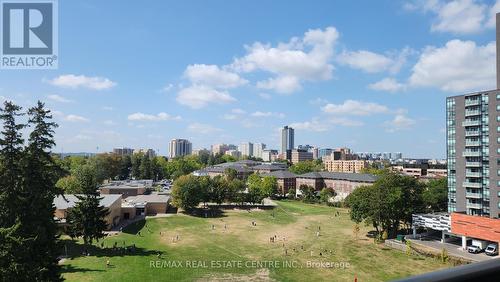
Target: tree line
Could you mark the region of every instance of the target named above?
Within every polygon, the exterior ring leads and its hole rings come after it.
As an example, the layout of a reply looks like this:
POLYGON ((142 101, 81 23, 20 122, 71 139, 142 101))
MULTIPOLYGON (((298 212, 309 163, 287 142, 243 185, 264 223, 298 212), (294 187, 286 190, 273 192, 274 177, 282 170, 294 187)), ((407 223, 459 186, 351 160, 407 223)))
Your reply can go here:
POLYGON ((223 175, 213 177, 205 176, 184 175, 178 178, 174 183, 171 195, 173 205, 187 211, 191 211, 201 203, 215 203, 219 205, 226 203, 233 203, 242 204, 249 203, 253 204, 260 203, 267 197, 273 197, 277 194, 278 186, 276 178, 271 176, 261 177, 257 174, 250 175, 246 181, 236 178, 236 170, 228 168, 223 175))
POLYGON ((408 230, 411 226, 412 214, 420 213, 445 211, 447 207, 447 182, 446 178, 435 180, 431 180, 427 183, 423 183, 414 178, 387 171, 383 171, 373 185, 369 186, 362 186, 357 188, 346 198, 345 203, 350 209, 350 218, 357 223, 365 222, 367 224, 371 224, 375 229, 380 239, 392 238, 396 236, 399 230, 404 229, 408 230))

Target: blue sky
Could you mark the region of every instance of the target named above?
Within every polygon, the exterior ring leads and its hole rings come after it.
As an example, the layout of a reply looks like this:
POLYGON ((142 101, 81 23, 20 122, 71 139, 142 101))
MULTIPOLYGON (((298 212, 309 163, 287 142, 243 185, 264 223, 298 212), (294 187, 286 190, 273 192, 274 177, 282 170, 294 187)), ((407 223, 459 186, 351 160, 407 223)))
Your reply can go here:
POLYGON ((445 96, 495 88, 495 37, 492 15, 500 9, 500 1, 472 0, 448 1, 431 0, 415 1, 145 1, 84 1, 59 1, 59 70, 0 70, 0 95, 25 107, 32 105, 39 99, 47 102, 60 126, 57 130, 57 152, 96 151, 108 151, 117 146, 156 148, 163 155, 167 154, 168 141, 173 138, 189 138, 196 149, 216 143, 264 142, 271 148, 279 148, 278 128, 286 124, 296 128, 296 144, 310 144, 322 147, 348 146, 357 151, 401 151, 408 157, 445 157, 445 96))

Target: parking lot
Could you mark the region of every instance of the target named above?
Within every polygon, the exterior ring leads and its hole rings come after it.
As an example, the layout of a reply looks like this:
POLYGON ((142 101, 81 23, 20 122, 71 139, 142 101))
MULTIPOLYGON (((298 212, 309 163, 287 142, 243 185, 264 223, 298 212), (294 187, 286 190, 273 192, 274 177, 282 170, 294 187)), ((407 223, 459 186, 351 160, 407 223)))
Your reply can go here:
POLYGON ((476 262, 483 261, 491 259, 495 259, 500 256, 488 256, 483 252, 476 254, 472 254, 467 252, 467 250, 462 250, 461 244, 461 240, 458 238, 447 238, 447 243, 441 243, 440 238, 427 237, 423 240, 407 239, 413 243, 411 244, 419 245, 436 250, 437 252, 441 252, 442 249, 445 248, 450 256, 458 257, 476 262))

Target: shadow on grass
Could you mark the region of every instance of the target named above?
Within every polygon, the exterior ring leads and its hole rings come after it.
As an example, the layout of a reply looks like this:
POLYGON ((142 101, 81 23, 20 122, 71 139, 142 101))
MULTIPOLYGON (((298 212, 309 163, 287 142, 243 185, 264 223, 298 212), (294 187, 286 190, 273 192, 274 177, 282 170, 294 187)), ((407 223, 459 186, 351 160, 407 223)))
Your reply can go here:
POLYGON ((126 245, 118 244, 118 242, 114 243, 115 247, 111 246, 105 246, 103 247, 99 246, 99 242, 97 245, 90 245, 86 246, 80 243, 79 244, 76 240, 66 239, 61 240, 62 252, 65 256, 67 254, 68 259, 71 260, 76 258, 88 256, 97 257, 114 257, 137 256, 143 256, 162 255, 163 253, 162 251, 154 250, 150 250, 142 248, 137 247, 134 245, 126 245))
POLYGON ((123 228, 122 232, 125 233, 135 235, 137 235, 140 230, 145 226, 146 220, 144 219, 132 223, 123 228))
POLYGON ((86 272, 102 272, 103 270, 96 269, 82 268, 75 267, 71 265, 63 265, 61 269, 61 272, 64 273, 69 273, 86 272))
POLYGON ((184 211, 183 213, 191 216, 205 218, 215 218, 226 217, 226 216, 223 210, 218 208, 212 207, 208 208, 195 208, 188 211, 184 211))

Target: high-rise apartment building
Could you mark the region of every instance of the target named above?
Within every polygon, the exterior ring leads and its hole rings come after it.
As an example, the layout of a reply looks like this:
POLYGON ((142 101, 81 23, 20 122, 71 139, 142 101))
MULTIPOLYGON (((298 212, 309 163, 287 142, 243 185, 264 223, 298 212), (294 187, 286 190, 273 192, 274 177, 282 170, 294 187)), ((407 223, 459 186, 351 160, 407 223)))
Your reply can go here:
POLYGON ((294 129, 290 127, 287 126, 283 126, 285 127, 281 130, 281 153, 284 154, 288 151, 290 151, 294 149, 294 129))
POLYGON ((263 158, 263 151, 265 150, 266 146, 266 144, 262 143, 257 143, 253 144, 253 156, 257 158, 263 158))
POLYGON ((182 156, 189 155, 192 153, 192 143, 189 141, 185 139, 172 139, 169 144, 169 158, 173 158, 182 156))
POLYGON ((478 215, 494 217, 500 217, 500 151, 499 147, 500 141, 500 90, 480 92, 446 98, 447 132, 448 183, 448 193, 449 197, 448 208, 450 212, 463 211, 470 215, 478 215))
POLYGON ((122 156, 132 155, 134 151, 134 150, 130 148, 125 148, 126 147, 122 148, 114 148, 113 151, 114 154, 122 156))
POLYGON ((240 143, 239 151, 241 152, 241 156, 253 157, 254 155, 254 144, 250 142, 240 143))
POLYGON ((143 154, 149 157, 149 158, 153 158, 156 157, 156 153, 153 149, 145 148, 139 148, 141 149, 136 149, 132 152, 135 154, 143 154))

